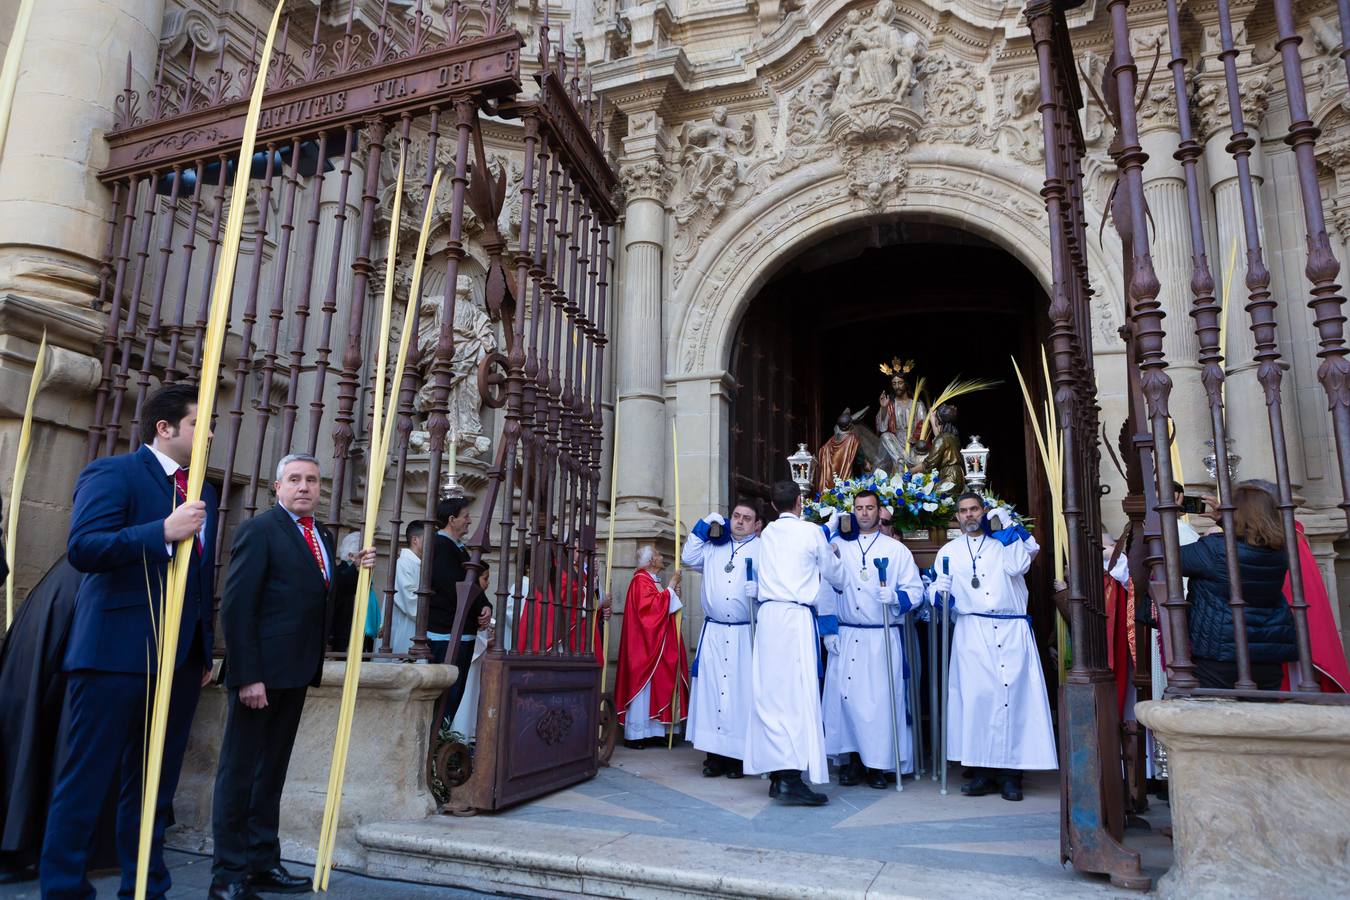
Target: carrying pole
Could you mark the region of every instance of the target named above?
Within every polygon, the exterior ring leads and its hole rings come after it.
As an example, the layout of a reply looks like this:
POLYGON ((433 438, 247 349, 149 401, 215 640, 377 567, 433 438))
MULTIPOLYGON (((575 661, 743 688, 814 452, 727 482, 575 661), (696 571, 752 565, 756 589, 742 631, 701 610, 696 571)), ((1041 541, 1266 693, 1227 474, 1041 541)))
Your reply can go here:
MULTIPOLYGON (((947 785, 947 740, 949 707, 948 700, 951 625, 951 593, 947 592, 946 602, 941 603, 941 628, 942 672, 940 705, 941 709, 940 736, 941 751, 939 755, 940 775, 940 794, 945 796, 948 792, 947 785)), ((942 561, 944 575, 949 574, 948 558, 944 557, 942 561)))
MULTIPOLYGON (((883 640, 886 656, 889 691, 888 695, 892 729, 897 792, 903 792, 902 753, 900 737, 900 716, 896 707, 895 674, 891 637, 890 604, 883 601, 882 606, 883 624, 883 640)), ((879 573, 879 584, 883 591, 886 587, 886 558, 872 560, 879 573)))

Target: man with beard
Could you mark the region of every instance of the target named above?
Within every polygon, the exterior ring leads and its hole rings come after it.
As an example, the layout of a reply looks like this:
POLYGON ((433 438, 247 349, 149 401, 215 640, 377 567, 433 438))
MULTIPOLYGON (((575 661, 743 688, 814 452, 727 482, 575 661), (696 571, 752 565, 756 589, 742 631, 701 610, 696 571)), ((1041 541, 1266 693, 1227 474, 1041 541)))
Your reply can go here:
POLYGON ((733 506, 729 527, 719 512, 708 515, 694 527, 682 551, 682 562, 687 568, 703 573, 701 602, 705 619, 694 660, 687 735, 695 747, 707 753, 702 773, 707 777, 741 778, 746 728, 750 711, 751 625, 757 585, 755 578, 755 553, 759 542, 756 529, 759 519, 757 508, 748 500, 740 500, 733 506))
POLYGON ((956 617, 950 661, 947 725, 947 757, 975 770, 973 778, 961 788, 966 796, 980 796, 999 790, 1006 801, 1022 800, 1021 775, 1024 770, 1056 770, 1057 756, 1045 682, 1027 611, 1029 593, 1025 579, 1033 554, 1017 525, 991 532, 981 496, 967 492, 957 499, 957 519, 963 535, 945 545, 938 553, 937 578, 933 586, 936 603, 946 603, 956 617))

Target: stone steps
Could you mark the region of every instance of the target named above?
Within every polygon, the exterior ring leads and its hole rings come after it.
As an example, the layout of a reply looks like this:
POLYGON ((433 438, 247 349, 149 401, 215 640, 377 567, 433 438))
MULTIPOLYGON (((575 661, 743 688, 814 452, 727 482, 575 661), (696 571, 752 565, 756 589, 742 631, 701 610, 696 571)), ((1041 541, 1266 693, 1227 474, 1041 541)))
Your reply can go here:
POLYGON ((875 900, 945 896, 963 900, 1084 897, 1139 897, 1087 879, 1052 883, 1022 876, 967 873, 878 860, 723 845, 688 839, 579 827, 567 827, 483 815, 460 819, 435 815, 419 821, 361 825, 355 835, 366 851, 366 873, 373 876, 534 897, 709 898, 809 898, 823 900, 875 900))

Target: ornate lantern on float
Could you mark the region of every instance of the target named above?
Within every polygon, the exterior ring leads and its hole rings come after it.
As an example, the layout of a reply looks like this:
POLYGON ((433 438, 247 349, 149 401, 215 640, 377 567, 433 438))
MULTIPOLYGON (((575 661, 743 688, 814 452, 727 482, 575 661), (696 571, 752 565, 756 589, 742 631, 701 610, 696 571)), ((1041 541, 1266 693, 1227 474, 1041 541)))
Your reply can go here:
POLYGON ((961 450, 965 482, 968 489, 978 492, 983 490, 986 485, 987 477, 986 473, 989 449, 980 443, 979 435, 972 435, 970 443, 961 450))
POLYGON ((813 481, 814 468, 816 463, 815 457, 807 449, 805 443, 799 443, 798 450, 787 458, 790 469, 791 480, 796 484, 803 497, 809 494, 813 481))

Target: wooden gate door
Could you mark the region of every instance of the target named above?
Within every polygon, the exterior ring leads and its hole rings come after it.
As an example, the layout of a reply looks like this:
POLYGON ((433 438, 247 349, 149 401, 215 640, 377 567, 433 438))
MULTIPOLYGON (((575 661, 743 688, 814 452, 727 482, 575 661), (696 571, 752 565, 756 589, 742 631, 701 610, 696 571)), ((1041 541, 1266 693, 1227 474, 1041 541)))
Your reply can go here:
POLYGON ((232 525, 264 504, 271 465, 290 451, 330 456, 328 525, 359 529, 357 459, 367 451, 375 295, 384 282, 382 243, 403 229, 397 272, 408 270, 435 172, 443 169, 447 186, 435 199, 428 271, 443 279, 444 297, 422 299, 416 358, 400 384, 393 507, 376 535, 389 549, 383 620, 392 619, 395 565, 407 521, 423 521, 425 546, 415 634, 409 647, 390 647, 390 628, 370 655, 425 662, 437 503, 456 486, 445 470, 463 442, 461 392, 470 381, 499 424, 483 485, 481 524, 473 535, 450 646, 456 646, 486 558, 494 560, 499 646, 484 669, 480 767, 463 791, 475 808, 496 809, 596 772, 599 667, 596 656, 595 531, 611 237, 616 180, 602 151, 603 114, 580 70, 551 45, 544 20, 531 90, 522 87, 522 46, 510 0, 445 3, 442 14, 381 0, 378 21, 352 15, 334 27, 313 2, 293 4, 273 58, 227 73, 224 44, 218 60, 161 59, 152 89, 143 97, 129 84, 118 99, 108 167, 99 175, 113 196, 98 304, 108 315, 89 457, 133 447, 144 401, 154 385, 197 378, 225 203, 232 191, 249 191, 244 250, 232 304, 221 410, 209 463, 221 493, 221 547, 232 525), (267 79, 256 155, 246 163, 237 159, 248 97, 257 78, 267 79), (460 312, 478 316, 491 351, 461 346, 460 312), (390 217, 399 161, 405 165, 402 222, 390 217), (461 276, 475 281, 469 299, 460 299, 461 276))

